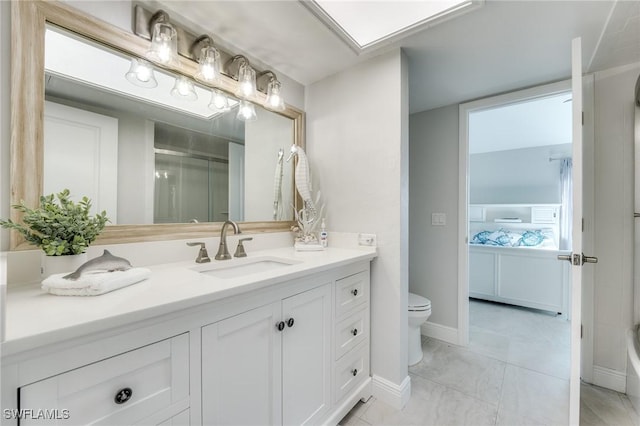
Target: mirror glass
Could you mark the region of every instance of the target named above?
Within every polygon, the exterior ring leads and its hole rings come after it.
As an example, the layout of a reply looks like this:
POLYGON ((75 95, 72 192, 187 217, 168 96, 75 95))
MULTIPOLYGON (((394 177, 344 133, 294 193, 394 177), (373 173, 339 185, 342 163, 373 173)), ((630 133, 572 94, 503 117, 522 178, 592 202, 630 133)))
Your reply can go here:
POLYGON ((69 188, 75 197, 88 196, 96 211, 106 210, 112 225, 121 224, 220 222, 228 219, 246 222, 293 220, 293 163, 286 161, 290 147, 295 141, 295 127, 292 119, 255 105, 256 119, 251 121, 237 119, 239 101, 226 94, 231 109, 223 111, 209 106, 212 99, 211 89, 195 83, 196 100, 177 98, 171 94, 178 76, 157 68, 152 71, 157 83, 156 87, 141 87, 130 82, 125 76, 131 65, 131 57, 48 24, 45 39, 45 96, 43 193, 50 194, 69 188))

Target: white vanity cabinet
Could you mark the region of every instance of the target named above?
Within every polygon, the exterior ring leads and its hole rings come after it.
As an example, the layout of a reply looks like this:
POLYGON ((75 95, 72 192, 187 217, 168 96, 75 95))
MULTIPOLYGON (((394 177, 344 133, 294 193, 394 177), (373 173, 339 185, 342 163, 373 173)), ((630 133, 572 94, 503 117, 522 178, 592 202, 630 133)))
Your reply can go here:
MULTIPOLYGON (((336 266, 322 266, 275 278, 259 279, 231 295, 200 299, 198 295, 190 306, 171 309, 163 305, 163 314, 143 316, 139 310, 78 324, 80 332, 69 327, 33 335, 32 339, 3 343, 1 373, 2 425, 73 425, 84 424, 107 425, 264 425, 337 424, 359 400, 370 398, 372 390, 369 368, 369 296, 370 258, 358 254, 356 261, 342 261, 336 266)), ((48 298, 47 302, 65 304, 96 303, 95 309, 84 309, 81 315, 104 315, 96 308, 109 309, 114 300, 106 295, 90 299, 48 298)), ((222 281, 208 281, 198 278, 194 283, 184 282, 174 288, 182 296, 191 284, 197 290, 224 285, 222 281)), ((129 288, 142 301, 143 285, 129 288)), ((127 297, 126 288, 112 296, 127 297)), ((42 292, 36 288, 30 294, 42 298, 42 292)), ((61 307, 51 306, 53 312, 61 307)))
POLYGON ((325 284, 317 288, 286 298, 279 302, 255 309, 202 328, 202 387, 203 425, 265 425, 284 424, 289 425, 314 424, 330 407, 330 367, 331 305, 331 284, 325 284))

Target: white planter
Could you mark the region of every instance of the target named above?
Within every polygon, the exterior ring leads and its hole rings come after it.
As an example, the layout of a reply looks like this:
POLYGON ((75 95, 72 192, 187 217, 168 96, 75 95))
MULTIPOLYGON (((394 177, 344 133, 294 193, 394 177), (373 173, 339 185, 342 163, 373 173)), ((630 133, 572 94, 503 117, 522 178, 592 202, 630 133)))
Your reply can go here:
POLYGON ((43 252, 41 259, 41 278, 44 279, 53 274, 68 273, 74 272, 78 267, 85 263, 88 259, 86 253, 74 255, 58 256, 46 256, 43 252))

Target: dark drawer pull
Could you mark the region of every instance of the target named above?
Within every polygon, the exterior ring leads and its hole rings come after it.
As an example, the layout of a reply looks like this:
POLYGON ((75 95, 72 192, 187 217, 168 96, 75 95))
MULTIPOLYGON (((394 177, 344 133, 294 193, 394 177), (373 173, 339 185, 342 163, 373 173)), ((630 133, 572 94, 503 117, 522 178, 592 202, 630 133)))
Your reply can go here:
POLYGON ((117 392, 114 398, 114 402, 117 404, 121 404, 125 403, 131 399, 132 395, 132 389, 127 387, 122 389, 117 392))
POLYGON ((283 331, 285 327, 285 323, 283 321, 279 321, 281 322, 276 323, 276 327, 278 331, 283 331))
POLYGON ((357 369, 353 369, 351 372, 354 377, 358 374, 358 370, 357 369))
POLYGON ((358 292, 358 290, 356 289, 354 289, 350 292, 354 295, 352 296, 357 296, 358 292))
POLYGON ((292 327, 294 324, 294 320, 293 318, 289 318, 287 321, 287 325, 288 327, 292 327))
POLYGON ((353 329, 351 333, 354 335, 352 336, 357 336, 358 332, 358 331, 357 329, 353 329))

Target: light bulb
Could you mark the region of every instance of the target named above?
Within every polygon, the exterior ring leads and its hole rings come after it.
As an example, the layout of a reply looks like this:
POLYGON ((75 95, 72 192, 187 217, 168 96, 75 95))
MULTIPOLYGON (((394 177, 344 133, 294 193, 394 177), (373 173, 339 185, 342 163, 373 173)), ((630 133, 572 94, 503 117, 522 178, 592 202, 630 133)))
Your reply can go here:
POLYGON ((125 75, 126 79, 133 84, 140 87, 151 88, 158 86, 155 78, 151 64, 144 60, 132 57, 130 69, 125 75))
POLYGON ((154 25, 152 39, 150 48, 147 54, 147 58, 166 64, 174 64, 177 60, 177 33, 171 24, 159 22, 154 25))
POLYGON ((200 80, 208 82, 213 82, 217 80, 220 73, 219 69, 220 65, 220 54, 213 46, 207 46, 202 48, 198 59, 199 65, 198 71, 195 77, 200 80))
POLYGON ((279 81, 274 78, 268 83, 267 92, 266 107, 272 110, 279 111, 284 111, 285 107, 284 101, 280 94, 281 84, 279 81))
POLYGON ((171 91, 171 95, 175 97, 175 98, 193 101, 197 100, 197 95, 192 81, 183 76, 179 76, 176 80, 174 87, 171 91))
POLYGON ((254 105, 252 103, 242 99, 239 103, 239 107, 237 115, 237 118, 242 121, 251 121, 256 119, 256 114, 254 105))
POLYGON ((244 62, 240 65, 238 72, 238 89, 235 94, 244 99, 251 97, 255 93, 256 87, 256 76, 255 72, 251 66, 250 67, 248 63, 244 62))
POLYGON ((215 111, 220 112, 226 111, 230 109, 228 99, 221 91, 217 89, 213 89, 211 92, 211 100, 208 106, 211 109, 215 111))

